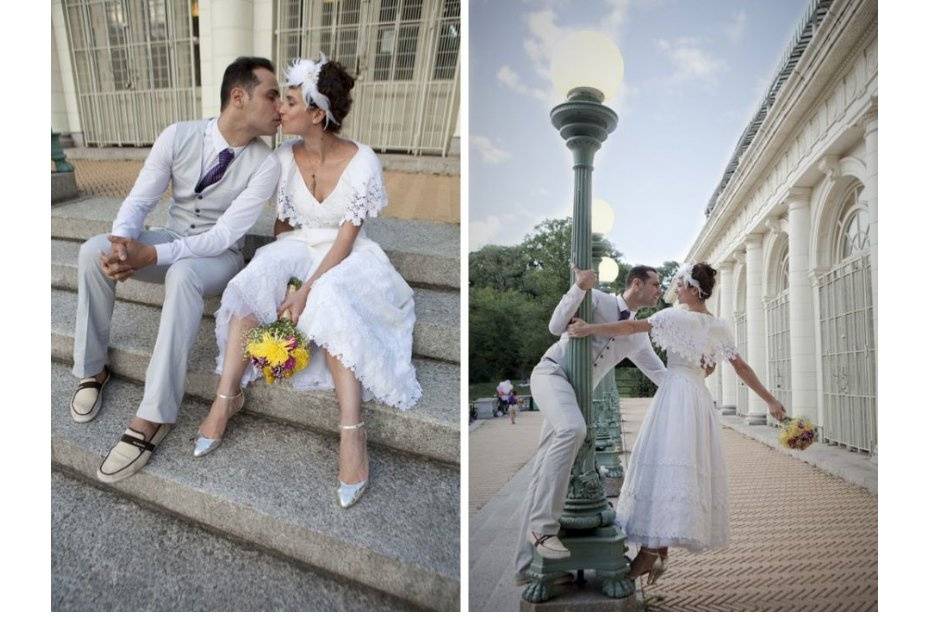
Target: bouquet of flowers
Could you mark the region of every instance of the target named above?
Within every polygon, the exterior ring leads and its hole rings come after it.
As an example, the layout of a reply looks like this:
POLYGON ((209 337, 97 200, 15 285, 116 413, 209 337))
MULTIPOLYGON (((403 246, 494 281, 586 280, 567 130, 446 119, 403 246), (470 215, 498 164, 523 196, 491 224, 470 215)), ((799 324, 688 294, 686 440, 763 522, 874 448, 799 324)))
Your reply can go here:
MULTIPOLYGON (((252 366, 261 371, 267 384, 272 384, 277 380, 288 378, 307 367, 310 360, 309 346, 305 336, 298 330, 290 314, 286 313, 273 323, 256 327, 247 334, 246 351, 252 366)), ((287 287, 288 293, 297 290, 303 284, 299 279, 291 278, 287 287)))
POLYGON ((784 424, 779 436, 779 441, 781 445, 789 448, 804 450, 814 442, 816 430, 815 426, 809 421, 803 418, 794 419, 786 418, 783 422, 784 424))

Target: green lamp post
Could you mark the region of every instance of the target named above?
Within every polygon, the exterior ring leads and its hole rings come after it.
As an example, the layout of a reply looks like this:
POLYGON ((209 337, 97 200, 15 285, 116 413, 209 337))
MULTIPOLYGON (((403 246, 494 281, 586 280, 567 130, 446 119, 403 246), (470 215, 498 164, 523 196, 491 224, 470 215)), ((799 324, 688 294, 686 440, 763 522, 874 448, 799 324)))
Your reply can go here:
MULTIPOLYGON (((587 337, 570 340, 566 369, 589 431, 573 465, 567 498, 561 519, 561 540, 572 554, 568 559, 548 560, 536 553, 528 572, 529 582, 521 595, 525 601, 539 603, 550 599, 558 589, 549 583, 563 571, 576 571, 578 583, 583 583, 585 571, 594 570, 605 595, 616 598, 630 595, 635 588, 628 578, 625 537, 613 524, 615 514, 607 502, 595 463, 595 422, 593 414, 591 341, 587 337)), ((618 48, 602 33, 585 31, 572 34, 562 40, 560 53, 555 54, 552 74, 559 91, 566 92, 567 101, 553 108, 549 117, 573 155, 574 184, 573 225, 571 252, 573 263, 581 270, 592 268, 591 183, 594 156, 608 136, 617 126, 619 116, 602 102, 617 91, 623 66, 618 48)), ((582 320, 592 321, 591 299, 588 292, 577 313, 582 320)))
MULTIPOLYGON (((595 465, 604 483, 604 494, 611 497, 618 495, 623 482, 624 472, 620 457, 621 450, 619 397, 614 368, 610 368, 595 388, 593 394, 595 414, 595 465)), ((604 200, 594 199, 592 217, 594 266, 598 274, 600 285, 613 282, 618 276, 620 271, 618 263, 610 257, 605 255, 606 246, 605 237, 611 230, 614 219, 611 209, 604 200)))

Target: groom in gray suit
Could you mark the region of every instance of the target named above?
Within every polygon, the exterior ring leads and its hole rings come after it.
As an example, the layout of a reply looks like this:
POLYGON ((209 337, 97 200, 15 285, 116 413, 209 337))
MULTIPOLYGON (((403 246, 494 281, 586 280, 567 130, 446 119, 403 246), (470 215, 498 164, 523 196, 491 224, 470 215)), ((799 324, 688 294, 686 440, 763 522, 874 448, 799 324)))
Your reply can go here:
POLYGON ((264 58, 241 57, 226 68, 220 90, 221 110, 218 118, 175 123, 164 130, 156 140, 134 186, 118 212, 110 234, 93 237, 82 245, 79 256, 79 279, 73 374, 80 380, 70 406, 75 422, 90 422, 101 408, 103 391, 112 374, 106 365, 109 334, 117 282, 129 278, 165 284, 165 294, 158 334, 146 374, 143 400, 128 428, 103 461, 96 476, 108 484, 129 477, 146 464, 153 451, 175 423, 183 395, 189 352, 195 341, 204 305, 204 296, 221 294, 229 280, 243 267, 242 240, 277 187, 280 170, 276 157, 259 136, 275 134, 280 122, 280 96, 273 64, 264 58), (166 227, 144 230, 144 219, 157 204, 170 183, 173 190, 166 227))
MULTIPOLYGON (((522 513, 522 522, 515 559, 516 585, 524 585, 528 580, 527 572, 535 551, 547 559, 562 559, 570 556, 570 552, 558 538, 559 524, 567 494, 571 467, 586 436, 587 428, 574 391, 565 370, 569 339, 568 326, 576 314, 587 292, 591 290, 594 323, 608 323, 634 318, 638 309, 656 306, 662 293, 661 281, 657 269, 647 266, 634 266, 627 275, 625 290, 621 295, 608 294, 595 288, 596 276, 595 272, 574 269, 576 280, 555 309, 549 324, 550 333, 562 337, 549 348, 533 371, 530 379, 531 393, 544 417, 538 450, 522 513)), ((607 371, 628 357, 650 380, 659 385, 665 374, 665 367, 655 352, 646 333, 622 337, 592 337, 593 385, 597 385, 607 371)))

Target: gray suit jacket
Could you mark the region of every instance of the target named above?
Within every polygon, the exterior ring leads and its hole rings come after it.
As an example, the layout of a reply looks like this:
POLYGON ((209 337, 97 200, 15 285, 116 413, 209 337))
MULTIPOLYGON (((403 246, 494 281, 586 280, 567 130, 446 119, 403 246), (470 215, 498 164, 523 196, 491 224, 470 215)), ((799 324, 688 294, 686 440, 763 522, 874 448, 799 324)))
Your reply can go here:
MULTIPOLYGON (((592 336, 591 341, 593 364, 593 384, 597 385, 608 371, 624 359, 628 358, 653 382, 659 386, 665 377, 666 368, 655 352, 646 333, 637 333, 629 336, 609 337, 592 336)), ((560 340, 553 344, 545 353, 544 358, 564 367, 567 356, 567 349, 570 338, 566 331, 569 322, 576 314, 584 298, 585 292, 575 284, 562 298, 552 315, 549 325, 552 334, 561 336, 560 340)), ((592 289, 593 323, 606 323, 619 321, 621 310, 627 309, 623 298, 592 289)))

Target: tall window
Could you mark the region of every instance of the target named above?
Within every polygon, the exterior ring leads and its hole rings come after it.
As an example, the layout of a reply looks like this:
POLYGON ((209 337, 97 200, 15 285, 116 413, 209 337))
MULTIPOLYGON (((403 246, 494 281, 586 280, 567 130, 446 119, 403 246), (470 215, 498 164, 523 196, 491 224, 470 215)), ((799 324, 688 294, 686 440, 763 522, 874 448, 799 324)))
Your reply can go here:
POLYGON ((843 213, 839 222, 838 247, 837 255, 839 262, 869 252, 869 240, 870 220, 868 211, 864 205, 860 204, 859 198, 863 188, 860 183, 849 189, 841 207, 843 213))
POLYGON ((460 41, 460 0, 446 0, 440 25, 440 33, 438 39, 432 78, 438 80, 448 80, 454 77, 460 41))
POLYGON ((377 81, 407 81, 413 79, 422 14, 423 0, 381 0, 380 6, 373 79, 377 81))

